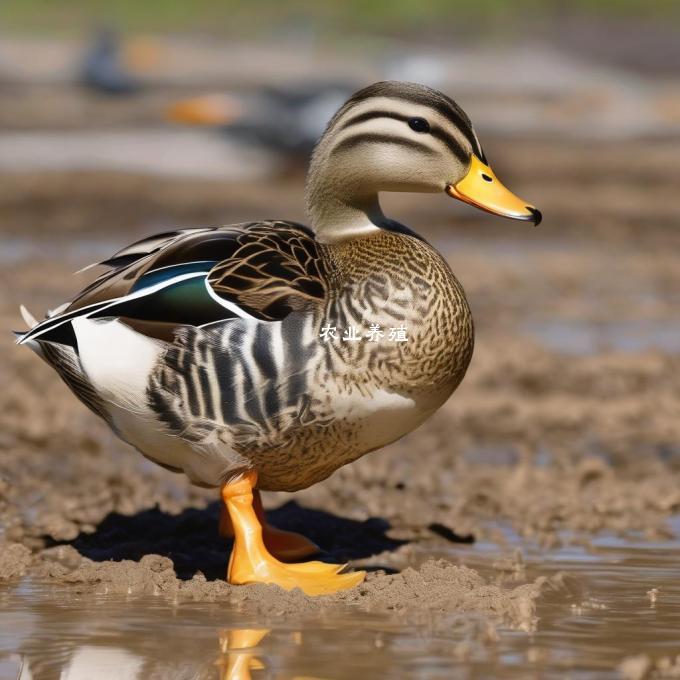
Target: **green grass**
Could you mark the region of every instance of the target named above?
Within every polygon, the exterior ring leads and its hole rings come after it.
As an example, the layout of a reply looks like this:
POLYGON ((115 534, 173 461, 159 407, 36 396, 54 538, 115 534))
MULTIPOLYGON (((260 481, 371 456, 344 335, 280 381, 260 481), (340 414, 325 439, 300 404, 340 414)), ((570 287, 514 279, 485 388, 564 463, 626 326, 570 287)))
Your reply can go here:
POLYGON ((585 12, 634 18, 657 18, 661 21, 680 16, 680 0, 491 0, 288 0, 253 0, 246 2, 231 0, 0 0, 0 30, 21 30, 62 33, 79 31, 94 24, 111 23, 130 31, 191 31, 202 30, 225 35, 241 35, 245 32, 266 33, 284 27, 311 26, 323 31, 390 32, 404 33, 438 27, 451 21, 476 22, 482 25, 490 22, 523 20, 527 17, 549 15, 566 7, 572 12, 585 12))

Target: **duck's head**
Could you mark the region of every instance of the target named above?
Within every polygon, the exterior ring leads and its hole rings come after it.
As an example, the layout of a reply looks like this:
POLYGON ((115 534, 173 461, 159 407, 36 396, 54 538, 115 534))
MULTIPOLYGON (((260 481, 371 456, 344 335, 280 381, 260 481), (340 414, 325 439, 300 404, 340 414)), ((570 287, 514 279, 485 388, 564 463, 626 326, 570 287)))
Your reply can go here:
POLYGON ((318 240, 330 242, 361 236, 391 223, 381 212, 377 197, 380 192, 399 192, 444 193, 488 212, 508 218, 539 223, 542 215, 536 207, 513 194, 497 178, 489 165, 468 116, 451 98, 426 86, 401 82, 379 82, 357 92, 342 106, 329 123, 313 154, 308 180, 307 195, 308 208, 318 240))

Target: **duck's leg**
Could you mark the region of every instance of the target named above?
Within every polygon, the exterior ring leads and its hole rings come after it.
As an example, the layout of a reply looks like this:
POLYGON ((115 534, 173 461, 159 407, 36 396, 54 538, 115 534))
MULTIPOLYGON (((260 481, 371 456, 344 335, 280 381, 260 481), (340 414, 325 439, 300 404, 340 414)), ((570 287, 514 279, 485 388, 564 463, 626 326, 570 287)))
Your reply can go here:
MULTIPOLYGON (((280 530, 267 523, 260 493, 257 489, 253 489, 253 506, 257 519, 262 527, 262 540, 269 553, 275 558, 287 563, 295 560, 299 560, 319 552, 319 547, 301 534, 280 530)), ((222 504, 218 531, 220 536, 233 539, 235 534, 233 525, 226 502, 222 504)), ((316 571, 324 568, 330 573, 337 573, 343 569, 345 565, 339 565, 322 562, 290 564, 291 569, 301 571, 308 570, 310 563, 316 571)))
POLYGON ((255 511, 253 492, 257 479, 257 472, 249 471, 236 480, 223 485, 221 492, 234 529, 234 543, 228 567, 227 580, 233 584, 264 583, 274 583, 288 590, 298 587, 309 595, 329 594, 356 586, 364 580, 366 572, 356 572, 345 574, 338 573, 345 565, 331 565, 321 562, 308 562, 300 564, 286 564, 273 557, 263 543, 263 529, 255 511))
MULTIPOLYGON (((302 559, 319 553, 320 549, 314 542, 298 533, 278 529, 267 522, 261 499, 261 493, 257 490, 253 490, 253 507, 263 530, 263 542, 270 553, 279 560, 289 562, 302 559)), ((219 533, 221 537, 234 538, 234 530, 226 504, 223 503, 219 523, 219 533)))

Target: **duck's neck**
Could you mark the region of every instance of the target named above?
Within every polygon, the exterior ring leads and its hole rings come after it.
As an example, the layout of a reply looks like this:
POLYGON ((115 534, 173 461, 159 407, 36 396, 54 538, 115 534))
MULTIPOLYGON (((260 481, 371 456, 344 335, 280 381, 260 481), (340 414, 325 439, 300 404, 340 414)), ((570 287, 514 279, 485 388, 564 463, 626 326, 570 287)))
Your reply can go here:
POLYGON ((333 176, 335 174, 329 171, 331 165, 318 163, 318 159, 314 159, 307 184, 307 209, 317 240, 323 243, 335 243, 371 235, 379 231, 388 221, 381 209, 377 192, 361 187, 359 183, 349 183, 333 176))

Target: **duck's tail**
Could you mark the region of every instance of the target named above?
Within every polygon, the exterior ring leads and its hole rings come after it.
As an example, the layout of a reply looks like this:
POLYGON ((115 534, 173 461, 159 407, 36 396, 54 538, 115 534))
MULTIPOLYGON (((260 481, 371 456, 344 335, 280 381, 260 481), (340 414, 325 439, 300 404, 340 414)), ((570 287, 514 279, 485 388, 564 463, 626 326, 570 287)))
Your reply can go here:
MULTIPOLYGON (((31 332, 40 324, 24 305, 20 305, 21 317, 29 328, 27 331, 14 331, 18 344, 24 344, 50 365, 60 376, 82 402, 97 414, 108 421, 109 416, 99 396, 84 372, 78 356, 73 347, 37 338, 30 337, 31 332)), ((46 319, 50 318, 61 310, 54 310, 47 313, 46 319)))
MULTIPOLYGON (((20 344, 24 341, 25 337, 31 330, 37 326, 39 322, 35 318, 25 306, 21 303, 20 308, 20 313, 25 324, 29 327, 27 331, 12 331, 15 338, 16 344, 20 344)), ((37 347, 32 347, 33 351, 37 351, 37 347)))
POLYGON ((20 306, 20 312, 23 319, 27 326, 31 329, 39 324, 35 318, 25 306, 22 303, 20 306))
POLYGON ((40 357, 46 360, 46 358, 42 347, 40 343, 31 340, 26 337, 39 323, 29 310, 22 304, 20 306, 20 312, 23 320, 29 328, 25 331, 13 331, 16 344, 25 344, 40 357))

